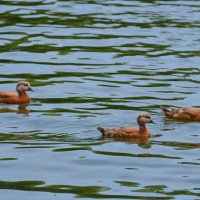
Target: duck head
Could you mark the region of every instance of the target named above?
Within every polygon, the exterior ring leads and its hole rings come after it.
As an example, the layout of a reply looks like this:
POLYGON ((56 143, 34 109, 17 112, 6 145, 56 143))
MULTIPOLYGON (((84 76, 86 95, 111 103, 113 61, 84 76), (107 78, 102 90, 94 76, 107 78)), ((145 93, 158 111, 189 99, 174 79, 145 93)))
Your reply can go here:
POLYGON ((137 119, 137 122, 139 126, 145 126, 146 123, 154 123, 155 125, 155 123, 152 119, 150 114, 140 114, 137 119))
POLYGON ((31 87, 30 88, 30 83, 26 81, 19 81, 17 84, 16 88, 17 92, 21 93, 27 91, 33 91, 31 87))

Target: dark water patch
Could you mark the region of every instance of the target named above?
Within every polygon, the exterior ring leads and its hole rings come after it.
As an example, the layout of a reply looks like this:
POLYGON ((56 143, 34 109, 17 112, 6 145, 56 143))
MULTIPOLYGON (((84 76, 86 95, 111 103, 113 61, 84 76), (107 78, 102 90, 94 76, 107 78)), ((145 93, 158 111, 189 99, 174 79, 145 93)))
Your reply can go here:
POLYGON ((91 148, 89 147, 72 147, 68 148, 63 148, 55 149, 52 151, 57 152, 65 152, 68 151, 66 152, 71 151, 76 151, 87 150, 91 150, 91 148))
MULTIPOLYGON (((92 97, 88 96, 82 97, 77 96, 77 97, 56 98, 52 98, 44 99, 46 98, 41 99, 37 98, 38 99, 34 98, 35 101, 39 101, 42 103, 63 103, 73 103, 77 104, 90 103, 96 103, 96 105, 100 104, 101 103, 117 103, 126 102, 130 102, 138 100, 172 100, 170 101, 177 100, 182 100, 183 98, 174 97, 172 98, 154 97, 152 96, 135 96, 135 95, 132 97, 126 97, 122 98, 116 97, 112 97, 108 98, 104 97, 92 97)), ((59 109, 62 113, 62 110, 68 110, 66 109, 58 108, 58 111, 59 109)), ((88 109, 86 108, 85 108, 86 110, 88 109)))
POLYGON ((36 79, 47 80, 52 78, 67 77, 86 77, 90 76, 103 77, 110 77, 108 76, 113 74, 105 73, 92 73, 76 72, 55 72, 51 74, 34 74, 30 73, 18 74, 2 74, 1 73, 0 78, 17 78, 21 79, 21 77, 27 77, 25 78, 29 80, 36 79))
POLYGON ((49 148, 54 148, 54 146, 46 146, 48 145, 42 146, 40 145, 28 146, 29 145, 22 147, 17 147, 14 149, 35 149, 33 148, 37 149, 41 149, 46 148, 44 149, 49 148))
POLYGON ((45 192, 62 193, 73 193, 80 197, 86 197, 91 195, 91 197, 96 194, 103 191, 109 190, 109 188, 97 186, 78 186, 60 185, 56 185, 42 186, 46 184, 45 183, 44 181, 20 181, 14 182, 0 181, 0 188, 3 189, 25 190, 32 191, 41 191, 45 192), (87 191, 90 193, 86 194, 86 192, 87 191))
MULTIPOLYGON (((86 114, 90 114, 90 112, 82 111, 84 110, 72 109, 68 109, 56 108, 52 110, 49 110, 43 111, 43 115, 54 116, 58 116, 62 114, 60 113, 68 113, 66 112, 73 113, 86 114)), ((34 112, 41 112, 41 110, 34 110, 34 112)))
MULTIPOLYGON (((126 84, 124 85, 132 83, 127 81, 113 80, 104 80, 96 78, 95 79, 93 78, 84 78, 84 80, 88 80, 91 81, 89 80, 94 81, 101 81, 103 83, 110 83, 110 84, 114 83, 122 85, 120 84, 126 84)), ((99 86, 101 86, 100 83, 99 86)), ((112 86, 111 84, 110 86, 112 86)))
POLYGON ((186 92, 176 91, 172 91, 168 90, 170 91, 163 90, 165 91, 160 90, 156 90, 155 92, 164 93, 174 93, 178 94, 176 93, 181 94, 192 94, 195 92, 186 92))
POLYGON ((105 87, 118 88, 121 86, 108 85, 103 84, 99 84, 99 86, 105 87))
POLYGON ((3 0, 1 2, 2 5, 10 5, 25 6, 29 6, 33 7, 31 6, 36 6, 44 4, 44 5, 46 4, 50 4, 47 0, 45 1, 33 0, 35 1, 21 1, 19 2, 17 1, 3 0))
POLYGON ((138 87, 152 87, 154 88, 157 87, 155 88, 160 87, 168 87, 172 85, 170 84, 164 83, 160 84, 162 83, 150 83, 147 85, 135 85, 138 87))
MULTIPOLYGON (((155 105, 157 104, 151 105, 146 105, 140 106, 142 105, 134 106, 122 105, 106 104, 102 103, 98 103, 97 105, 102 106, 104 106, 104 110, 120 110, 135 111, 149 112, 149 114, 151 109, 151 113, 156 112, 156 113, 158 112, 153 110, 159 108, 160 108, 161 105, 155 105)), ((96 108, 96 110, 101 110, 101 108, 99 109, 100 108, 96 108)), ((144 98, 143 100, 145 100, 144 98)))
POLYGON ((83 186, 63 185, 50 185, 44 186, 46 183, 43 181, 20 181, 12 182, 4 181, 0 181, 0 188, 5 190, 6 189, 12 190, 31 191, 51 192, 52 193, 71 193, 76 195, 76 197, 83 198, 108 198, 127 199, 131 199, 135 198, 140 199, 167 199, 171 199, 170 197, 166 197, 162 196, 158 197, 154 196, 155 195, 151 196, 145 197, 147 196, 127 195, 122 195, 102 194, 111 189, 109 187, 97 186, 83 186))
POLYGON ((81 144, 81 147, 87 146, 85 147, 87 148, 92 145, 93 146, 97 146, 102 145, 108 142, 109 141, 107 141, 100 137, 98 138, 91 137, 93 138, 84 138, 78 141, 79 142, 75 142, 74 141, 73 146, 78 146, 78 148, 81 144))
POLYGON ((186 189, 182 189, 184 190, 175 190, 171 192, 166 192, 166 194, 175 196, 184 195, 187 197, 187 196, 191 196, 198 197, 200 196, 200 193, 193 192, 186 189))
POLYGON ((110 156, 115 156, 130 157, 143 157, 148 158, 152 157, 156 158, 171 159, 182 159, 181 157, 169 156, 158 154, 148 154, 150 153, 138 154, 127 153, 121 152, 110 152, 102 151, 92 150, 94 153, 99 154, 110 156))
POLYGON ((157 193, 161 193, 166 189, 168 188, 164 185, 154 185, 152 186, 145 186, 144 189, 136 190, 133 191, 136 192, 142 192, 155 193, 153 192, 157 193))
POLYGON ((120 181, 114 181, 117 183, 121 185, 122 186, 135 187, 137 187, 141 184, 134 182, 120 181))
POLYGON ((179 162, 179 164, 188 165, 200 165, 200 163, 194 162, 179 162))
POLYGON ((14 131, 11 133, 1 133, 0 136, 0 143, 8 143, 17 144, 21 145, 14 148, 55 148, 55 145, 62 144, 70 142, 69 141, 74 143, 75 142, 79 141, 80 143, 80 139, 76 138, 73 134, 65 133, 56 133, 58 134, 52 133, 44 133, 41 131, 40 130, 37 134, 37 131, 27 132, 14 132, 14 131))
POLYGON ((7 161, 18 160, 18 158, 0 158, 0 161, 7 161))

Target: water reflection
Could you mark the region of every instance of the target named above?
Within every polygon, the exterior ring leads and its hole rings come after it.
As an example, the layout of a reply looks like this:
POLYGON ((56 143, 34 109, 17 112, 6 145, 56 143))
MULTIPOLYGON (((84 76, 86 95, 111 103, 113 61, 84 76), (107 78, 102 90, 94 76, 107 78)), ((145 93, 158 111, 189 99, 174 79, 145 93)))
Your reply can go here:
POLYGON ((34 138, 26 133, 25 134, 21 133, 20 134, 14 133, 10 134, 0 133, 0 141, 7 141, 14 140, 12 141, 18 140, 22 140, 20 141, 26 140, 30 140, 34 138))
POLYGON ((63 185, 45 185, 47 184, 43 181, 20 181, 12 182, 0 181, 0 188, 3 189, 25 190, 30 191, 41 191, 45 192, 62 193, 71 193, 76 194, 77 197, 87 197, 89 198, 94 197, 99 195, 102 196, 99 193, 103 191, 109 190, 110 189, 106 187, 94 186, 83 186, 63 185))
POLYGON ((164 141, 166 142, 161 142, 162 145, 170 146, 174 147, 178 150, 183 150, 196 148, 200 148, 200 143, 191 143, 183 142, 169 141, 164 141))
POLYGON ((150 138, 115 138, 117 137, 113 138, 108 138, 104 137, 102 138, 106 141, 112 142, 110 141, 119 142, 125 142, 127 144, 136 144, 140 147, 146 149, 151 148, 150 138))
MULTIPOLYGON (((9 189, 31 191, 40 191, 44 192, 61 193, 72 193, 76 195, 76 197, 81 198, 111 198, 128 199, 137 198, 137 195, 118 195, 106 194, 105 192, 110 190, 112 188, 100 186, 83 186, 63 185, 48 185, 43 181, 24 181, 8 182, 1 181, 0 184, 0 188, 5 189, 9 189)), ((138 190, 138 192, 142 192, 144 193, 148 188, 148 192, 153 192, 154 190, 159 194, 167 194, 167 192, 162 191, 167 187, 163 186, 149 186, 142 190, 138 190)), ((143 198, 148 199, 153 199, 151 198, 158 199, 169 199, 169 197, 152 195, 148 197, 144 195, 143 198)))
POLYGON ((31 111, 27 108, 29 105, 29 103, 25 103, 27 104, 22 104, 18 105, 18 109, 14 109, 7 107, 0 108, 0 113, 10 113, 25 114, 29 114, 31 111))

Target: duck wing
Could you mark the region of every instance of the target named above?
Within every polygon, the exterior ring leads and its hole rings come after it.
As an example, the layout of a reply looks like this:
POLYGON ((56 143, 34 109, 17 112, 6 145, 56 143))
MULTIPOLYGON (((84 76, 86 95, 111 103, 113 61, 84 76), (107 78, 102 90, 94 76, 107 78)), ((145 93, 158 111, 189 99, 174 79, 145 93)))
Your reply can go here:
POLYGON ((14 92, 7 91, 3 91, 1 92, 0 93, 0 98, 4 98, 17 97, 18 95, 18 93, 14 92))
POLYGON ((101 132, 103 136, 112 137, 112 136, 117 137, 131 137, 134 133, 139 132, 139 129, 135 127, 131 126, 123 126, 119 127, 111 128, 106 128, 98 127, 97 129, 101 132))
POLYGON ((4 91, 6 92, 0 92, 0 103, 16 103, 16 101, 18 104, 18 101, 15 100, 18 99, 16 100, 20 99, 18 97, 18 93, 14 92, 8 92, 4 91))
POLYGON ((184 109, 180 109, 177 114, 179 119, 188 120, 193 120, 197 121, 195 120, 200 120, 200 108, 182 108, 184 109))

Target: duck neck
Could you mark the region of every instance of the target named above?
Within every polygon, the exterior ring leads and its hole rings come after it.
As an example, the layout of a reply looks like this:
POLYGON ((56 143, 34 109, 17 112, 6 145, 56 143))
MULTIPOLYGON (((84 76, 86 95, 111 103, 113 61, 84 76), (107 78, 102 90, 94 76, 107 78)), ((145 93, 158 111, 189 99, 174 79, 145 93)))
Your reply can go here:
POLYGON ((143 125, 139 125, 139 131, 141 134, 145 134, 147 132, 147 128, 144 123, 143 125))
POLYGON ((20 97, 28 97, 29 98, 28 94, 24 91, 19 91, 21 92, 18 91, 19 98, 20 97))

